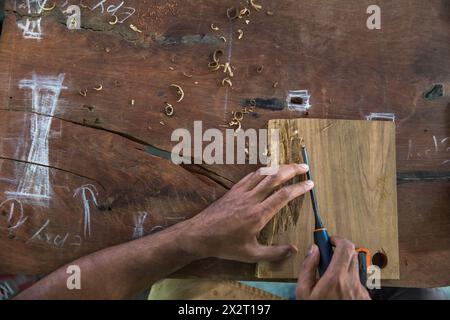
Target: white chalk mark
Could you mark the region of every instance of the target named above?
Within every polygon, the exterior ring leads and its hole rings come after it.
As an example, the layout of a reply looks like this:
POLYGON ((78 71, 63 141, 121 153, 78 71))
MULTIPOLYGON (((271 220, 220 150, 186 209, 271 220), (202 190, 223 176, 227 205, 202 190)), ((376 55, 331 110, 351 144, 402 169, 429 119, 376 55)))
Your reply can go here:
POLYGON ((91 224, 90 203, 87 194, 90 194, 92 201, 96 207, 98 207, 97 198, 98 192, 95 186, 91 184, 87 184, 75 190, 73 197, 75 198, 76 196, 81 194, 83 206, 83 219, 84 237, 91 237, 91 224))
POLYGON ((396 118, 395 114, 393 113, 371 113, 370 115, 366 116, 366 120, 370 121, 375 120, 387 120, 395 122, 396 118))
POLYGON ((72 236, 74 237, 72 238, 77 239, 79 240, 77 242, 73 242, 69 244, 72 246, 81 246, 82 244, 82 240, 81 236, 77 235, 72 236))
POLYGON ((135 225, 133 235, 133 239, 137 239, 142 237, 145 235, 144 224, 146 219, 148 215, 148 212, 144 212, 146 211, 142 212, 139 212, 137 216, 135 218, 135 225))
POLYGON ((435 149, 435 153, 438 153, 439 149, 438 151, 438 145, 436 136, 433 136, 434 147, 435 149))
POLYGON ((126 12, 122 12, 117 15, 118 16, 124 15, 126 17, 122 19, 117 22, 121 24, 123 23, 133 15, 135 14, 136 10, 135 8, 129 7, 124 7, 124 9, 128 9, 130 11, 126 12))
POLYGON ((450 137, 447 137, 441 140, 441 144, 445 144, 450 138, 450 137))
MULTIPOLYGON (((38 40, 42 39, 41 17, 32 19, 28 17, 25 22, 21 21, 18 22, 18 27, 23 30, 23 37, 26 39, 31 39, 38 40)), ((28 14, 32 14, 37 15, 41 14, 48 0, 26 0, 18 7, 23 8, 27 8, 28 14)))
POLYGON ((407 160, 410 160, 411 159, 412 149, 412 141, 413 140, 409 139, 408 149, 407 160))
POLYGON ((117 5, 111 4, 106 7, 104 6, 107 5, 107 0, 100 0, 97 4, 93 6, 90 10, 93 11, 99 8, 102 14, 106 13, 112 15, 110 16, 115 16, 119 17, 122 16, 126 16, 122 19, 119 19, 118 23, 122 24, 123 23, 133 15, 135 14, 136 10, 135 8, 131 7, 124 7, 125 3, 125 1, 123 1, 119 4, 117 5), (118 11, 120 10, 121 12, 118 11))
POLYGON ((288 107, 289 110, 298 111, 304 111, 302 112, 308 111, 311 107, 310 101, 311 97, 311 96, 308 91, 309 90, 293 90, 289 92, 286 100, 288 107))
POLYGON ((156 233, 156 232, 164 230, 166 228, 163 226, 159 225, 154 227, 150 230, 150 234, 156 233))
POLYGON ((48 200, 51 198, 52 192, 49 179, 49 169, 45 166, 49 166, 49 148, 48 139, 51 127, 52 119, 56 109, 59 96, 62 89, 68 89, 63 86, 64 74, 61 74, 57 77, 44 77, 33 74, 32 80, 23 80, 18 84, 21 89, 28 88, 32 90, 32 110, 36 113, 31 115, 31 127, 30 131, 31 141, 31 146, 28 155, 24 173, 15 192, 6 192, 7 195, 16 198, 38 200, 36 204, 41 205, 48 205, 48 200))
POLYGON ((69 30, 77 30, 81 29, 81 10, 79 6, 75 5, 71 5, 62 13, 69 15, 66 21, 66 25, 69 30))
POLYGON ((26 40, 27 39, 41 40, 42 38, 41 18, 36 18, 38 19, 30 20, 28 17, 24 23, 21 21, 18 22, 18 27, 23 30, 23 36, 26 40))
POLYGON ((19 6, 20 9, 27 9, 28 14, 41 14, 48 0, 24 0, 19 6))
POLYGON ((19 200, 15 199, 8 199, 0 203, 0 212, 3 209, 8 209, 8 203, 9 205, 9 211, 8 218, 6 222, 6 226, 0 225, 0 229, 7 230, 13 230, 18 228, 26 222, 28 218, 24 213, 23 205, 19 200))
POLYGON ((44 223, 38 230, 38 231, 34 233, 32 237, 28 240, 27 241, 26 243, 28 243, 32 241, 36 238, 37 238, 41 239, 40 234, 43 230, 47 228, 50 222, 50 221, 48 218, 44 223))

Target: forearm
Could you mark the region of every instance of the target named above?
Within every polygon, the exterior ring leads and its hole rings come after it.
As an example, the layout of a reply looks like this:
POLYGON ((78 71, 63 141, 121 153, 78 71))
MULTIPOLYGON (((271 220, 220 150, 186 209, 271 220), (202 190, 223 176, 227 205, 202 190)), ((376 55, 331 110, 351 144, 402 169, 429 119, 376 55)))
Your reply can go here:
POLYGON ((186 221, 156 234, 145 237, 135 241, 108 248, 79 259, 59 269, 40 281, 30 288, 18 295, 16 299, 118 299, 131 298, 148 288, 157 281, 171 274, 186 265, 203 257, 198 255, 192 250, 190 245, 194 240, 189 230, 192 222, 186 221), (80 267, 81 273, 81 290, 68 290, 67 285, 67 280, 69 276, 66 272, 68 265, 76 265, 80 267))

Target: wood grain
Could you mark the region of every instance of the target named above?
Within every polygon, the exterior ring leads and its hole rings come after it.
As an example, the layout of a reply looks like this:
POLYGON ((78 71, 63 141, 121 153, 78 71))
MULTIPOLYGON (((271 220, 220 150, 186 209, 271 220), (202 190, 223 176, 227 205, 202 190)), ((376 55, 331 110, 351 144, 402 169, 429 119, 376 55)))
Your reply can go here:
MULTIPOLYGON (((280 133, 280 164, 302 163, 299 140, 303 139, 309 153, 311 169, 318 198, 318 204, 322 219, 330 234, 350 239, 358 247, 368 248, 372 253, 383 252, 388 256, 388 265, 382 271, 382 279, 399 279, 399 260, 397 210, 395 138, 395 126, 393 122, 377 121, 361 121, 306 119, 274 120, 269 122, 269 130, 277 129, 280 133)), ((281 263, 262 263, 258 265, 257 276, 264 278, 297 278, 298 268, 312 243, 312 232, 314 228, 314 220, 310 197, 308 193, 301 202, 293 203, 279 213, 263 232, 269 245, 291 243, 299 247, 299 254, 281 263), (297 216, 288 220, 286 216, 297 216)))

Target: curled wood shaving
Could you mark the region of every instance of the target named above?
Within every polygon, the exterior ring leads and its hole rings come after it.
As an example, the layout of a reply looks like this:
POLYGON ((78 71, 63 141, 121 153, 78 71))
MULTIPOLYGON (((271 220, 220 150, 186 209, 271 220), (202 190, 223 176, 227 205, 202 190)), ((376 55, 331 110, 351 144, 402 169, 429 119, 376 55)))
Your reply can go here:
POLYGON ((114 25, 118 23, 118 17, 115 15, 113 15, 114 19, 113 21, 109 21, 110 26, 111 25, 114 25))
POLYGON ((242 39, 244 35, 244 31, 242 29, 238 29, 238 39, 241 40, 242 39))
POLYGON ((87 9, 85 8, 89 8, 90 10, 89 6, 88 6, 84 4, 83 5, 83 0, 80 0, 79 5, 81 7, 87 9))
POLYGON ((229 62, 227 62, 226 64, 225 62, 224 69, 224 73, 228 73, 229 77, 234 77, 234 74, 232 70, 231 66, 229 62))
POLYGON ((222 86, 230 85, 228 86, 232 87, 233 86, 232 82, 230 78, 227 77, 223 79, 222 82, 222 86))
POLYGON ((238 18, 239 14, 239 10, 235 7, 232 7, 227 9, 227 16, 230 21, 235 19, 238 18))
POLYGON ((225 44, 227 41, 227 39, 223 36, 221 36, 220 38, 225 44))
POLYGON ((84 90, 80 91, 79 90, 79 94, 84 97, 88 96, 87 95, 87 89, 84 90))
POLYGON ((243 112, 239 111, 237 112, 233 112, 234 118, 234 120, 238 121, 242 121, 244 119, 244 115, 243 112))
POLYGON ((220 69, 222 65, 217 61, 213 61, 208 64, 208 68, 212 71, 216 71, 220 69))
POLYGON ((219 57, 223 55, 223 51, 221 50, 216 50, 215 52, 214 50, 213 57, 213 61, 218 63, 219 61, 219 57))
POLYGON ((165 105, 166 103, 164 110, 165 115, 169 117, 172 117, 174 114, 174 109, 172 105, 166 102, 165 105))
POLYGON ((256 3, 255 4, 255 0, 249 0, 249 4, 257 11, 259 11, 263 8, 262 5, 260 5, 256 3))
POLYGON ((131 23, 129 27, 131 27, 129 28, 136 32, 141 33, 143 32, 134 25, 132 24, 131 23))
POLYGON ((239 18, 243 18, 244 16, 248 16, 250 15, 250 11, 249 9, 245 7, 246 8, 241 9, 239 13, 239 18))
POLYGON ((104 87, 100 84, 92 89, 96 90, 94 91, 101 91, 103 88, 104 87))
POLYGON ((211 29, 215 31, 219 31, 221 29, 213 24, 215 23, 212 23, 211 25, 211 29))
POLYGON ((51 7, 42 7, 42 10, 45 11, 51 11, 56 7, 56 3, 54 1, 53 4, 51 7))
POLYGON ((176 84, 172 84, 169 86, 177 89, 177 93, 179 94, 179 99, 177 101, 178 103, 182 101, 183 100, 185 95, 184 91, 181 86, 180 86, 176 84))
POLYGON ((269 16, 273 16, 275 14, 271 11, 268 11, 265 13, 269 16))

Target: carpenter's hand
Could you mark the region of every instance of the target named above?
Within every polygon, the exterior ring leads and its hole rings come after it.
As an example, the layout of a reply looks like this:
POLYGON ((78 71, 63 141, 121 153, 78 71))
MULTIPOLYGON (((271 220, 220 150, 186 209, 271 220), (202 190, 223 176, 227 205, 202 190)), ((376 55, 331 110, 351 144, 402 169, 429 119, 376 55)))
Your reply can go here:
POLYGON ((353 299, 366 300, 370 299, 368 292, 360 283, 358 265, 358 259, 354 244, 347 240, 335 237, 331 237, 331 241, 335 248, 332 260, 327 270, 324 275, 320 280, 316 281, 316 273, 319 263, 319 250, 317 246, 313 245, 304 262, 300 272, 296 291, 297 299, 307 299, 320 300, 324 299, 337 300, 346 300, 353 299))
POLYGON ((278 212, 292 200, 304 194, 313 187, 313 182, 304 182, 287 186, 279 189, 280 186, 298 175, 305 174, 309 168, 305 165, 292 164, 280 166, 278 174, 270 176, 262 176, 260 170, 248 175, 234 186, 226 195, 189 221, 189 239, 193 239, 189 249, 201 258, 212 257, 251 263, 262 261, 270 261, 283 259, 298 251, 293 245, 265 246, 258 243, 257 235, 274 216, 278 212))

